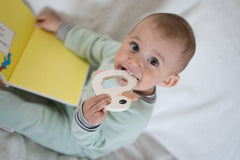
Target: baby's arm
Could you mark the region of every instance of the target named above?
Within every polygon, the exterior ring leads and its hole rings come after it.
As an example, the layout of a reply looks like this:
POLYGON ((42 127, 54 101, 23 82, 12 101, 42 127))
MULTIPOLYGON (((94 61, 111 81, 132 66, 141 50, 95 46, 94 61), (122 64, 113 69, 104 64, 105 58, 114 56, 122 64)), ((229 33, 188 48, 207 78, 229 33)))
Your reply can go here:
POLYGON ((91 65, 97 68, 100 66, 103 61, 108 62, 106 63, 112 62, 117 50, 119 49, 121 44, 119 42, 115 41, 110 38, 96 33, 87 29, 81 27, 81 26, 63 22, 63 21, 59 19, 56 15, 52 14, 44 14, 46 15, 42 15, 37 18, 36 27, 39 28, 55 33, 60 40, 63 41, 66 47, 74 52, 75 54, 83 59, 87 60, 91 65))
POLYGON ((36 21, 35 27, 43 29, 51 32, 56 33, 61 24, 63 23, 56 15, 52 14, 45 14, 43 15, 42 15, 37 18, 37 23, 36 21))

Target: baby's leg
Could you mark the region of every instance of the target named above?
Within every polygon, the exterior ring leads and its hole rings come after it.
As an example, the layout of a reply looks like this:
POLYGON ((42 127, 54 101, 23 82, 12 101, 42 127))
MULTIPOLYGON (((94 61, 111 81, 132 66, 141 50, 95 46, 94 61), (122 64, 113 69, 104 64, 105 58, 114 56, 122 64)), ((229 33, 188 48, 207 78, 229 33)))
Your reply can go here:
POLYGON ((59 152, 68 154, 72 154, 72 147, 76 145, 73 137, 71 133, 71 124, 73 112, 73 108, 54 103, 50 104, 46 104, 29 102, 17 96, 11 92, 0 89, 0 124, 10 128, 19 133, 22 134, 36 142, 44 146, 59 152))

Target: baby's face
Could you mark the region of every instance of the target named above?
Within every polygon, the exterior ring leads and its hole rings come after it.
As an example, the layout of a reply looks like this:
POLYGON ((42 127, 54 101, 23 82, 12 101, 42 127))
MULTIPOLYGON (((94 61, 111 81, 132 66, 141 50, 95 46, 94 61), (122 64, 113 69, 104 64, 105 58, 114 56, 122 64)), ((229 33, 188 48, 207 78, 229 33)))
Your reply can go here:
MULTIPOLYGON (((172 41, 162 37, 160 33, 155 31, 155 30, 150 23, 149 24, 147 19, 138 25, 125 39, 123 43, 116 56, 114 65, 115 69, 122 70, 126 70, 135 77, 137 78, 138 82, 135 88, 135 90, 147 93, 151 93, 153 90, 155 85, 161 85, 161 82, 168 80, 168 77, 172 75, 174 69, 175 69, 179 54, 182 48, 178 45, 173 45, 172 41)), ((123 86, 128 82, 122 79, 118 79, 118 83, 123 86)))

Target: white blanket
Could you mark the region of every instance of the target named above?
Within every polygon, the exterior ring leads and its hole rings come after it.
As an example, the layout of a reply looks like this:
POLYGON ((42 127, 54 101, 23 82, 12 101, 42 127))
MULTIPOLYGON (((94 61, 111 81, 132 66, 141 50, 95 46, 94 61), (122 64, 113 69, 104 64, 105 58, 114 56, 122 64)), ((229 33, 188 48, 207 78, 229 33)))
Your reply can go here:
MULTIPOLYGON (((168 160, 172 159, 187 160, 240 160, 240 124, 240 58, 240 1, 238 0, 167 0, 150 0, 146 1, 130 0, 132 1, 124 0, 120 1, 114 0, 94 0, 90 1, 78 0, 60 0, 52 1, 44 0, 40 1, 26 0, 35 15, 40 14, 44 8, 53 10, 64 20, 71 22, 76 23, 100 33, 106 34, 117 40, 121 41, 131 28, 143 17, 154 12, 171 12, 179 14, 185 17, 193 27, 197 41, 197 49, 196 54, 185 71, 180 74, 181 79, 178 85, 172 88, 158 88, 158 97, 153 116, 147 128, 134 144, 124 147, 101 159, 130 159, 134 160, 155 159, 168 160)), ((47 149, 16 133, 10 134, 0 129, 0 160, 14 160, 12 159, 24 160, 28 159, 35 160, 49 159, 54 160, 77 160, 77 157, 62 155, 47 149)))

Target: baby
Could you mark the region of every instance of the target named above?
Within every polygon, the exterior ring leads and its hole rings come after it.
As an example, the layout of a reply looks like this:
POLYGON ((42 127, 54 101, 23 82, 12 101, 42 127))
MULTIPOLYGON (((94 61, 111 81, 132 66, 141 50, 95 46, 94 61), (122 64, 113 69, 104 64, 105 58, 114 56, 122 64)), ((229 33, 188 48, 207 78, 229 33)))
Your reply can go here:
MULTIPOLYGON (((64 42, 65 46, 72 50, 76 55, 89 61, 91 67, 80 99, 81 103, 77 108, 57 103, 42 104, 29 102, 18 97, 11 92, 0 90, 0 123, 28 137, 38 143, 53 150, 66 154, 89 158, 98 158, 118 149, 123 146, 132 143, 142 132, 148 123, 151 116, 156 98, 156 86, 167 87, 175 86, 179 80, 179 74, 188 64, 195 52, 195 40, 193 32, 189 24, 181 17, 175 14, 161 13, 157 13, 149 16, 140 21, 126 37, 122 44, 111 39, 97 34, 79 26, 65 23, 52 14, 43 15, 37 18, 36 27, 41 28, 54 33, 64 42), (128 110, 121 112, 113 112, 107 111, 104 107, 110 103, 111 99, 109 95, 103 94, 95 96, 91 86, 92 79, 98 70, 111 70, 109 69, 125 70, 138 80, 133 92, 138 95, 139 100, 132 103, 128 110)), ((119 77, 116 81, 111 81, 106 85, 113 86, 119 85, 124 87, 127 82, 119 77)))

